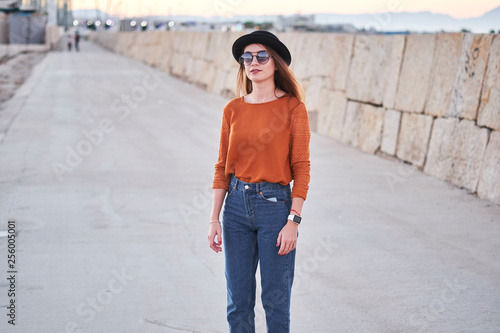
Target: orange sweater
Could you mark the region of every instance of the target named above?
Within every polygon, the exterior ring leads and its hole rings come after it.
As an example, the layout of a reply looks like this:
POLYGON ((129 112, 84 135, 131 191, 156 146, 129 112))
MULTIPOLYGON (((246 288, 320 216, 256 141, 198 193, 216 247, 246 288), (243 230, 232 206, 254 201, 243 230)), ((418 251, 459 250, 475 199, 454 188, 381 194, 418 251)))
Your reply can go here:
POLYGON ((309 148, 310 134, 308 114, 304 104, 295 98, 286 96, 275 100, 259 104, 244 103, 243 97, 235 98, 225 106, 222 120, 218 161, 215 165, 213 188, 228 189, 231 173, 244 182, 263 182, 280 183, 285 185, 294 180, 292 191, 292 197, 299 197, 306 199, 309 186, 310 174, 309 148))

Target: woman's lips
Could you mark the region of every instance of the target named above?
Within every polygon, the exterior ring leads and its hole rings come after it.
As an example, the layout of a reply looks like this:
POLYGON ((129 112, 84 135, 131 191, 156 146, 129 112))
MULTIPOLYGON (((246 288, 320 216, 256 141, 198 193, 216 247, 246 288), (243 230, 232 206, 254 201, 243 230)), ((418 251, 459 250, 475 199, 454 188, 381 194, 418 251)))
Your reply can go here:
POLYGON ((250 73, 255 74, 261 71, 262 70, 255 69, 253 70, 251 70, 250 73))

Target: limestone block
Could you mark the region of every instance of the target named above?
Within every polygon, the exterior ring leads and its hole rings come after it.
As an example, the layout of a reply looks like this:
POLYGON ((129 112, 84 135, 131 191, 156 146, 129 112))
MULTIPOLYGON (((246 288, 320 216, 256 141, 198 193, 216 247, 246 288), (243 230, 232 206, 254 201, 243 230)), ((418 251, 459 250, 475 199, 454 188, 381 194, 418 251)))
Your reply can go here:
POLYGON ((318 133, 331 137, 336 140, 341 141, 342 131, 346 109, 347 100, 344 92, 340 91, 331 91, 324 89, 321 95, 321 102, 318 117, 318 133))
POLYGON ((140 39, 143 40, 143 45, 148 46, 152 45, 154 43, 154 39, 155 35, 154 36, 154 31, 144 31, 142 32, 137 32, 141 34, 141 35, 140 39))
POLYGON ((149 48, 149 45, 147 44, 147 40, 145 37, 144 39, 142 35, 137 37, 136 36, 136 41, 138 48, 139 46, 138 58, 142 60, 143 59, 144 59, 145 50, 149 48))
POLYGON ((167 31, 167 38, 170 42, 170 44, 172 48, 172 50, 176 52, 180 52, 180 47, 178 37, 179 39, 179 32, 175 31, 167 31))
POLYGON ((320 92, 318 106, 318 117, 317 132, 323 135, 326 135, 327 129, 326 119, 327 119, 329 111, 331 101, 330 100, 331 96, 329 95, 334 92, 332 92, 325 88, 322 88, 320 92))
POLYGON ((499 205, 500 205, 500 132, 496 131, 491 132, 489 142, 486 150, 481 174, 477 192, 479 197, 489 200, 499 205))
POLYGON ((423 112, 426 99, 427 92, 429 88, 431 71, 436 40, 435 34, 413 34, 406 37, 406 44, 395 100, 394 108, 398 110, 413 112, 423 112))
MULTIPOLYGON (((319 38, 317 33, 310 36, 307 34, 302 34, 298 35, 297 41, 298 47, 295 54, 292 54, 292 61, 294 74, 301 80, 303 80, 312 77, 313 75, 310 69, 314 61, 317 62, 317 57, 320 51, 320 43, 319 38)), ((316 62, 315 66, 315 71, 318 72, 318 64, 316 62)), ((323 71, 321 74, 326 75, 323 71)), ((319 69, 320 73, 322 71, 319 69)))
POLYGON ((130 32, 126 34, 128 34, 129 40, 128 44, 127 49, 123 50, 125 55, 132 57, 133 55, 132 53, 134 48, 137 46, 140 41, 138 40, 139 34, 138 34, 134 32, 130 32))
POLYGON ((324 64, 324 72, 329 78, 329 87, 333 90, 338 90, 345 91, 346 89, 348 73, 354 42, 354 34, 325 34, 322 43, 322 53, 317 55, 313 61, 324 64))
POLYGON ((128 54, 126 53, 124 54, 136 60, 138 60, 143 49, 142 50, 142 45, 132 45, 128 54))
POLYGON ((239 67, 239 63, 235 61, 232 55, 232 45, 235 39, 239 37, 239 35, 235 36, 234 35, 234 39, 230 39, 231 34, 225 32, 221 32, 225 46, 218 51, 218 56, 215 62, 220 66, 228 70, 235 67, 239 67))
POLYGON ((123 37, 124 37, 122 46, 124 47, 120 49, 120 54, 122 54, 126 56, 131 57, 131 51, 135 42, 135 36, 137 35, 131 32, 126 32, 128 33, 123 33, 123 37))
POLYGON ((139 31, 136 33, 140 34, 138 40, 140 40, 142 45, 144 46, 151 45, 151 43, 150 41, 152 36, 151 31, 139 31))
POLYGON ((491 35, 483 34, 465 34, 463 38, 458 69, 451 97, 451 101, 447 110, 444 115, 446 117, 452 117, 463 118, 473 120, 477 119, 477 112, 483 78, 485 73, 489 50, 491 42, 491 35))
POLYGON ((165 55, 170 53, 172 51, 170 50, 171 46, 170 44, 171 42, 170 36, 168 31, 161 31, 159 35, 158 42, 158 53, 156 57, 157 66, 159 67, 162 66, 165 55))
POLYGON ((500 37, 497 35, 493 40, 490 50, 486 75, 482 85, 481 99, 477 121, 478 125, 486 126, 497 131, 500 130, 500 37))
POLYGON ((157 31, 150 31, 151 35, 152 35, 149 41, 151 45, 158 45, 160 41, 162 34, 163 31, 159 31, 159 30, 157 31))
POLYGON ((233 32, 228 31, 224 32, 216 32, 216 34, 220 35, 221 41, 221 47, 217 50, 215 50, 210 46, 212 52, 215 52, 216 55, 215 60, 215 64, 220 67, 225 68, 223 69, 228 70, 234 66, 238 66, 238 62, 235 61, 232 55, 232 45, 237 38, 246 33, 242 32, 233 32))
POLYGON ((319 77, 320 76, 316 76, 311 78, 306 91, 305 92, 305 100, 306 108, 310 111, 317 111, 320 98, 320 92, 322 88, 323 78, 319 77))
POLYGON ((201 73, 199 73, 199 77, 198 82, 205 87, 206 90, 209 90, 209 87, 215 79, 215 76, 221 74, 216 72, 215 68, 211 63, 207 61, 203 61, 203 63, 201 73))
POLYGON ((225 81, 223 87, 223 91, 224 93, 228 91, 231 92, 236 93, 236 84, 237 68, 236 71, 233 67, 233 69, 228 71, 225 77, 225 81))
POLYGON ((422 167, 424 163, 431 129, 432 125, 433 117, 431 116, 404 112, 402 116, 400 132, 398 138, 398 142, 396 156, 400 159, 411 163, 418 167, 422 167))
POLYGON ((179 51, 188 54, 194 44, 194 40, 197 34, 195 31, 178 31, 177 34, 176 43, 178 43, 179 47, 179 51))
POLYGON ((150 60, 152 57, 153 52, 154 50, 154 46, 150 45, 148 46, 146 46, 143 59, 141 59, 144 63, 151 66, 150 60))
POLYGON ((392 46, 390 51, 389 56, 386 72, 386 82, 383 100, 383 105, 387 108, 394 108, 394 101, 397 89, 397 87, 404 50, 406 37, 403 35, 396 35, 391 37, 392 46))
POLYGON ((192 60, 191 68, 186 68, 186 72, 185 74, 188 79, 188 82, 195 83, 201 83, 201 76, 205 75, 204 74, 204 61, 200 59, 192 58, 190 57, 192 60))
POLYGON ((440 117, 445 113, 449 106, 454 83, 457 71, 463 37, 463 33, 441 33, 437 35, 436 46, 436 50, 430 78, 430 88, 425 107, 425 113, 440 117))
POLYGON ((153 46, 151 45, 147 45, 149 46, 145 46, 140 55, 140 59, 139 60, 147 64, 149 64, 149 59, 153 50, 153 46))
POLYGON ((158 68, 161 58, 162 46, 163 45, 159 44, 155 46, 154 46, 149 57, 149 62, 151 66, 158 68))
POLYGON ((227 74, 228 73, 224 71, 219 68, 212 65, 214 69, 214 79, 210 82, 208 83, 207 90, 210 92, 221 95, 223 90, 227 74))
POLYGON ((347 103, 341 138, 341 142, 348 145, 354 146, 358 146, 358 134, 362 116, 361 103, 349 101, 347 103))
POLYGON ((285 33, 281 33, 277 34, 278 38, 286 45, 290 52, 292 56, 292 61, 290 69, 291 68, 295 73, 295 67, 300 61, 300 56, 298 61, 296 57, 298 53, 299 55, 300 44, 301 38, 300 40, 301 33, 299 32, 287 32, 285 33))
POLYGON ((171 66, 174 53, 173 49, 169 47, 169 45, 165 43, 162 46, 161 52, 159 56, 159 63, 158 68, 165 72, 170 73, 172 72, 172 66, 171 66))
POLYGON ((357 144, 357 148, 358 148, 365 152, 373 154, 379 149, 381 142, 381 138, 384 116, 384 109, 380 107, 376 107, 369 104, 363 104, 361 108, 362 112, 357 144))
POLYGON ((123 54, 125 49, 127 49, 129 45, 129 38, 127 33, 122 32, 117 34, 118 35, 117 37, 118 41, 117 43, 116 52, 120 54, 123 54))
POLYGON ((150 66, 152 66, 152 62, 158 46, 156 45, 151 45, 147 47, 147 50, 145 54, 144 55, 143 62, 144 62, 150 66))
POLYGON ((185 70, 186 56, 187 55, 177 52, 175 52, 172 57, 171 66, 171 73, 176 76, 181 77, 183 76, 185 70))
POLYGON ((207 49, 204 55, 204 59, 208 61, 213 62, 220 66, 221 62, 217 63, 217 61, 225 60, 226 61, 230 61, 233 59, 229 48, 226 48, 226 40, 221 32, 210 32, 208 37, 207 44, 207 49))
POLYGON ((455 142, 455 134, 459 121, 457 118, 437 118, 434 122, 428 150, 424 172, 440 179, 445 180, 449 179, 453 167, 455 150, 454 148, 455 142))
POLYGON ((191 45, 190 50, 191 56, 195 59, 202 59, 204 58, 206 53, 207 53, 209 38, 209 33, 207 32, 198 32, 193 38, 193 45, 191 45))
POLYGON ((235 61, 232 55, 231 50, 231 49, 232 44, 227 46, 227 48, 220 50, 217 51, 218 57, 219 58, 215 61, 215 65, 222 68, 227 71, 230 70, 235 69, 236 71, 239 69, 240 65, 237 61, 235 61))
POLYGON ((180 74, 178 75, 183 79, 189 81, 189 79, 193 71, 194 65, 195 67, 195 61, 197 60, 193 59, 190 55, 185 55, 182 59, 183 63, 184 67, 183 65, 184 70, 183 71, 179 71, 180 74))
POLYGON ((309 43, 308 57, 307 61, 309 61, 308 71, 307 75, 313 77, 315 76, 330 77, 333 66, 330 56, 327 52, 329 52, 331 48, 328 42, 324 41, 329 38, 329 34, 319 33, 315 33, 310 36, 309 40, 310 44, 309 43))
POLYGON ((116 45, 118 41, 118 39, 116 38, 118 34, 116 33, 97 33, 96 36, 99 40, 96 42, 102 46, 111 51, 116 52, 116 45))
POLYGON ((395 155, 396 151, 398 135, 399 131, 401 116, 401 112, 394 110, 386 110, 384 114, 383 130, 382 135, 381 147, 381 151, 387 154, 391 155, 395 155))
MULTIPOLYGON (((145 39, 140 37, 144 36, 141 33, 141 35, 135 38, 135 41, 131 49, 132 55, 131 53, 132 58, 140 61, 145 58, 144 57, 145 50, 146 48, 145 43, 145 39)), ((139 35, 139 33, 136 34, 139 35)))
POLYGON ((341 139, 342 142, 362 150, 369 153, 375 153, 380 146, 381 136, 383 121, 383 109, 375 107, 371 105, 348 101, 346 110, 341 139))
POLYGON ((331 112, 329 112, 329 117, 326 119, 328 128, 327 135, 331 137, 336 140, 340 141, 341 139, 344 123, 347 104, 347 99, 344 91, 334 91, 331 97, 331 112))
POLYGON ((388 79, 389 69, 392 66, 399 66, 399 64, 393 64, 393 59, 390 59, 394 45, 392 36, 372 35, 356 35, 353 54, 348 77, 346 90, 348 98, 365 102, 382 105, 388 79))
POLYGON ((488 129, 476 127, 473 121, 466 120, 462 120, 457 127, 455 136, 453 169, 449 178, 450 182, 458 186, 465 188, 471 192, 476 192, 485 151, 488 139, 488 129))
POLYGON ((379 84, 380 66, 379 68, 381 50, 382 48, 381 42, 382 40, 381 36, 356 35, 355 39, 352 59, 346 87, 346 93, 348 98, 360 101, 382 104, 382 96, 373 96, 373 86, 379 84))
POLYGON ((107 39, 106 43, 111 50, 116 53, 117 52, 118 38, 118 33, 111 33, 107 35, 108 37, 108 41, 107 39))
POLYGON ((327 76, 329 73, 325 71, 325 59, 323 58, 324 52, 322 49, 322 41, 326 35, 322 33, 310 33, 306 34, 303 34, 299 37, 298 42, 300 41, 300 46, 295 50, 295 54, 292 53, 292 63, 294 63, 295 69, 294 69, 296 76, 302 79, 317 76, 327 76))

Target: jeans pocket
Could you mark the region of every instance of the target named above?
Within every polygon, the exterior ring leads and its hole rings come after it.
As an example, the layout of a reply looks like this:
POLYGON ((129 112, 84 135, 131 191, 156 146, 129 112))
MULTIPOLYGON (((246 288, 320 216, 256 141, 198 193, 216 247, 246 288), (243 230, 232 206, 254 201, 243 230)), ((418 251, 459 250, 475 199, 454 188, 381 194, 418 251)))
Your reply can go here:
POLYGON ((259 193, 259 197, 269 202, 279 204, 284 204, 286 201, 286 196, 284 192, 285 191, 279 191, 273 190, 275 191, 271 191, 261 192, 259 193))

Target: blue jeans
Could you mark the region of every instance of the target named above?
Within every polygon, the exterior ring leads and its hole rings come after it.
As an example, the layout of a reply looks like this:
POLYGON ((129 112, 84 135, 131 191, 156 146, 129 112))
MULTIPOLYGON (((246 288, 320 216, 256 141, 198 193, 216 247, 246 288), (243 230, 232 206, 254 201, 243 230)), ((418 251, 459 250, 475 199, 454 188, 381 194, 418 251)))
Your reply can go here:
POLYGON ((291 192, 289 184, 285 186, 278 183, 245 183, 233 176, 230 183, 223 213, 223 240, 224 246, 227 289, 227 317, 231 333, 255 333, 254 311, 256 292, 256 272, 258 261, 260 265, 262 293, 261 297, 266 316, 267 331, 273 333, 289 332, 290 326, 290 300, 294 273, 295 257, 295 250, 284 256, 278 255, 279 247, 276 246, 279 233, 286 223, 291 207, 291 192))

